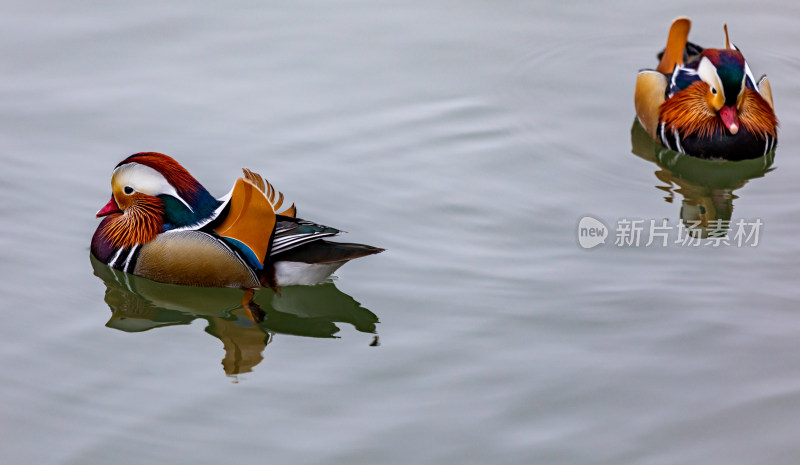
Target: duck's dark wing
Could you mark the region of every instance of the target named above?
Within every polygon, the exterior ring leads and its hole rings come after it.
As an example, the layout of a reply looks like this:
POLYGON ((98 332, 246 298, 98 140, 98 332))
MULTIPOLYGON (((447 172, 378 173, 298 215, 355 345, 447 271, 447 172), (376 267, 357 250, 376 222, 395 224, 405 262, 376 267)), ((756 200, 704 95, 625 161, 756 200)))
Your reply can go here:
POLYGON ((332 242, 324 240, 316 240, 301 247, 299 247, 287 250, 273 257, 276 261, 281 261, 300 262, 312 264, 334 264, 343 263, 350 260, 382 252, 386 249, 360 244, 332 242))
POLYGON ((274 256, 281 253, 318 240, 326 237, 330 237, 340 234, 340 230, 301 219, 278 215, 274 231, 270 256, 274 256))

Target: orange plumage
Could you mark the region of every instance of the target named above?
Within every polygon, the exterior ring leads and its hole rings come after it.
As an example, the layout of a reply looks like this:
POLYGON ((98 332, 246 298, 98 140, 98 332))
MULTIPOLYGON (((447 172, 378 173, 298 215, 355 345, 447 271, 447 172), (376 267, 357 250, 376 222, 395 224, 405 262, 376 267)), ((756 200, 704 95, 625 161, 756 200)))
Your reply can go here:
POLYGON ((121 213, 109 215, 110 220, 107 226, 101 233, 116 247, 128 248, 138 244, 144 244, 154 239, 162 230, 164 209, 163 202, 158 198, 143 194, 135 193, 131 204, 121 213))
POLYGON ((743 128, 751 132, 759 134, 766 134, 777 138, 777 132, 778 120, 772 108, 769 104, 759 93, 754 90, 748 88, 744 90, 741 98, 742 102, 738 105, 739 109, 739 118, 743 128))
POLYGON ((701 81, 693 83, 685 89, 666 101, 661 105, 659 121, 665 122, 667 131, 675 129, 688 136, 697 134, 701 137, 711 137, 716 131, 725 130, 722 122, 717 116, 716 112, 712 111, 707 101, 707 96, 709 92, 709 85, 701 81))
MULTIPOLYGON (((659 119, 665 123, 667 131, 677 130, 685 136, 711 137, 714 133, 725 131, 725 126, 708 104, 709 85, 701 80, 693 83, 683 90, 664 102, 661 106, 659 119)), ((771 107, 758 92, 751 89, 744 89, 739 104, 739 119, 743 128, 750 132, 776 137, 778 121, 771 107)))

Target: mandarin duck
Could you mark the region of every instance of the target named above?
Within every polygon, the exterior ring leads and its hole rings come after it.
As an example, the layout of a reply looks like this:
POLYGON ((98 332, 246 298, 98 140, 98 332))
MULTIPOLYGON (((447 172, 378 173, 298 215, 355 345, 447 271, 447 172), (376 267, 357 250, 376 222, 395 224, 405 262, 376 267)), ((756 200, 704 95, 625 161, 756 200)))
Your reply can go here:
POLYGON ((656 70, 646 69, 638 72, 635 93, 635 106, 638 120, 653 139, 672 150, 701 158, 735 160, 758 158, 773 150, 776 146, 778 122, 774 111, 770 83, 764 75, 757 82, 742 54, 730 41, 725 24, 725 49, 706 49, 687 41, 691 24, 689 18, 678 18, 671 25, 666 46, 656 70))
POLYGON ((359 244, 331 242, 324 239, 339 234, 339 230, 297 218, 295 205, 279 212, 284 197, 259 175, 246 169, 226 196, 216 199, 182 166, 168 155, 152 152, 130 155, 115 167, 111 178, 112 198, 95 216, 103 219, 92 237, 91 252, 98 260, 112 268, 160 282, 183 285, 253 289, 261 287, 277 288, 281 286, 314 284, 325 281, 333 272, 349 260, 381 252, 385 249, 359 244))

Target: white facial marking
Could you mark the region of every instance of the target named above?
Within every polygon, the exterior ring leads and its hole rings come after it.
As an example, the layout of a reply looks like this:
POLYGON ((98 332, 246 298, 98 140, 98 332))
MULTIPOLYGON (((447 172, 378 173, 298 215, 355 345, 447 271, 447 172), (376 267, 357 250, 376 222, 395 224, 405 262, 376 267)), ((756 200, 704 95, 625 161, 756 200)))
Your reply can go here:
POLYGON ((721 85, 721 81, 717 73, 716 67, 713 65, 707 57, 703 57, 699 63, 697 72, 701 79, 711 87, 713 93, 721 93, 723 101, 725 100, 724 91, 721 85))
POLYGON ((112 184, 130 187, 136 191, 152 196, 156 196, 165 194, 170 195, 182 202, 190 211, 194 211, 177 192, 175 188, 164 178, 162 174, 150 167, 145 165, 133 162, 121 166, 115 169, 112 175, 112 184))

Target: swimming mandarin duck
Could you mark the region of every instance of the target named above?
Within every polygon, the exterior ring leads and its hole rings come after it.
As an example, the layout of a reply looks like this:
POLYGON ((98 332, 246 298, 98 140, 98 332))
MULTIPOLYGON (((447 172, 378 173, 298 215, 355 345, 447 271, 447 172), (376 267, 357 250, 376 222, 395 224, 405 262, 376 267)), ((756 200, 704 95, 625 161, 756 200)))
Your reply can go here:
POLYGON ((646 69, 638 73, 635 92, 635 104, 638 120, 654 140, 675 151, 702 158, 738 160, 760 157, 774 149, 777 142, 777 120, 774 110, 770 83, 764 75, 757 82, 742 54, 729 40, 725 25, 725 49, 705 49, 687 41, 691 24, 689 18, 678 18, 672 24, 665 49, 655 70, 646 69))
POLYGON ((91 252, 97 259, 113 268, 156 281, 183 285, 244 288, 273 287, 322 282, 347 261, 385 250, 367 245, 331 242, 324 239, 339 234, 339 230, 297 218, 295 205, 279 212, 284 197, 259 175, 244 169, 244 177, 237 179, 230 193, 217 200, 182 166, 171 157, 158 153, 148 152, 131 155, 116 166, 111 177, 112 199, 95 215, 103 219, 92 237, 91 252))

